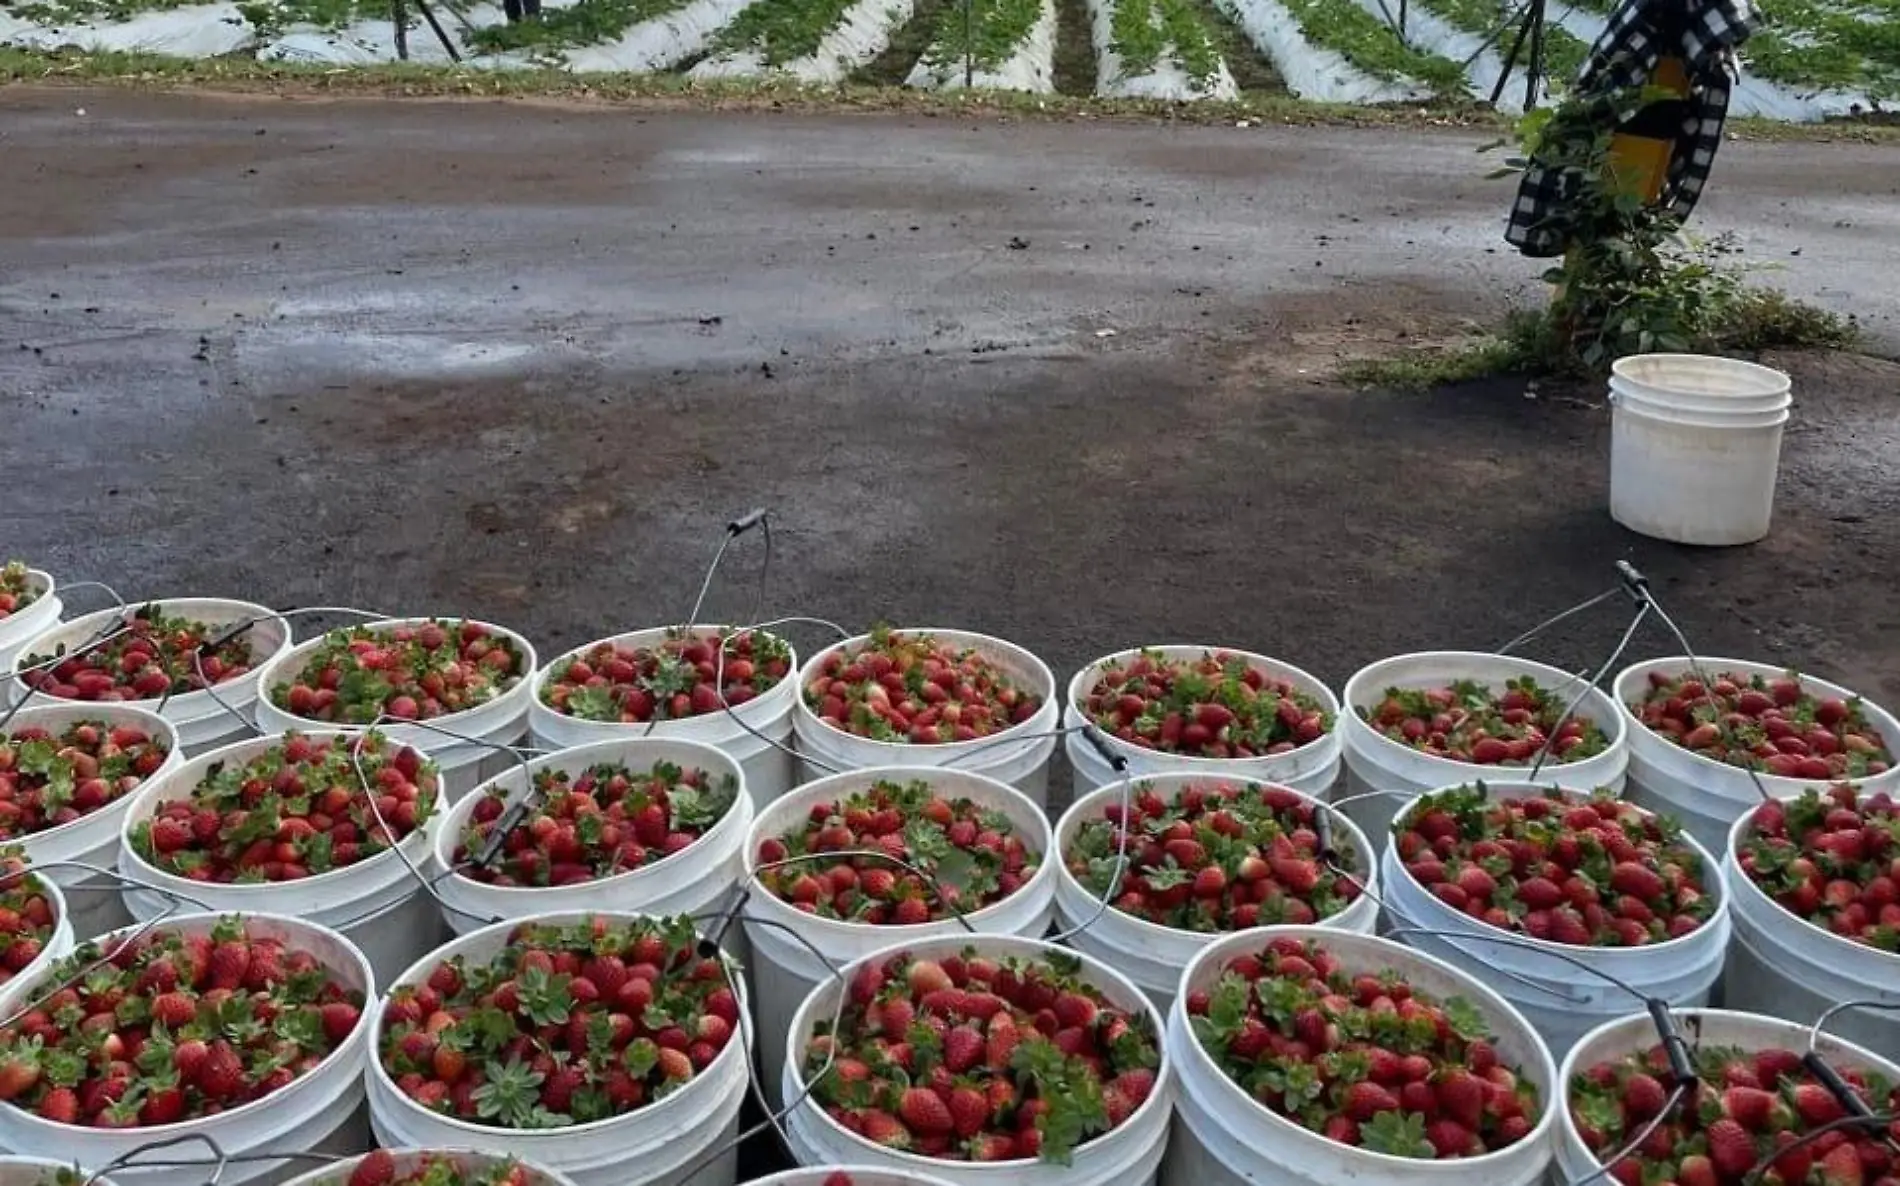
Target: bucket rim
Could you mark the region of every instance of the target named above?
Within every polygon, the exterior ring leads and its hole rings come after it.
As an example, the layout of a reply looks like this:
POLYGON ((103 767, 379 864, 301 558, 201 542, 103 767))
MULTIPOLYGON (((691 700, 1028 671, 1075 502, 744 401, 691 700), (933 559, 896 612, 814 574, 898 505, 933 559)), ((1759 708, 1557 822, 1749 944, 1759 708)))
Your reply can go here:
POLYGON ((1694 398, 1706 398, 1711 393, 1674 386, 1665 378, 1661 381, 1641 375, 1638 370, 1648 367, 1666 367, 1672 363, 1688 364, 1715 369, 1727 369, 1737 375, 1758 381, 1761 387, 1737 394, 1737 398, 1763 397, 1788 393, 1792 385, 1791 377, 1786 373, 1759 363, 1717 355, 1677 352, 1627 355, 1614 361, 1611 368, 1614 377, 1641 384, 1657 391, 1694 398))

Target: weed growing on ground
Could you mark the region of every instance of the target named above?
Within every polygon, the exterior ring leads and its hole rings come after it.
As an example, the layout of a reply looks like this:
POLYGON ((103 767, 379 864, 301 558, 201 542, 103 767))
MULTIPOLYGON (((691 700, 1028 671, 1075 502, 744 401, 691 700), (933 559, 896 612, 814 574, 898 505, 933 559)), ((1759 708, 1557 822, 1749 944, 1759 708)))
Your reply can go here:
POLYGON ((779 67, 815 53, 827 32, 837 25, 851 5, 851 0, 760 0, 745 9, 721 31, 715 42, 715 53, 757 52, 768 66, 779 67))
POLYGON ((956 0, 940 11, 926 64, 938 69, 962 69, 967 61, 975 71, 992 71, 1007 62, 1027 38, 1041 16, 1043 0, 956 0))

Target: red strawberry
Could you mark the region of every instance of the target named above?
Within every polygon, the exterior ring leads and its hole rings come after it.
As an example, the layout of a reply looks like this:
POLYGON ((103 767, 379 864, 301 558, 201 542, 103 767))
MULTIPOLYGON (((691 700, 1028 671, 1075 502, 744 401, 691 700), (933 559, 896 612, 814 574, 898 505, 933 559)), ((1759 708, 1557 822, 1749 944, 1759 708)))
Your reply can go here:
POLYGON ((1719 1175, 1738 1178, 1753 1168, 1759 1156, 1754 1140, 1743 1126, 1732 1118, 1723 1118, 1716 1121, 1705 1130, 1708 1147, 1708 1155, 1719 1175))
POLYGON ((943 1057, 945 1067, 953 1074, 962 1074, 974 1066, 983 1058, 986 1046, 985 1038, 973 1029, 958 1025, 949 1031, 943 1038, 943 1057))
POLYGON ((956 1087, 950 1093, 946 1103, 954 1130, 959 1137, 968 1138, 977 1134, 990 1118, 990 1107, 985 1093, 970 1087, 956 1087))
POLYGON ((392 1186, 399 1174, 393 1154, 386 1150, 379 1149, 366 1154, 351 1172, 347 1186, 392 1186))
POLYGON ((1818 1168, 1821 1186, 1861 1186, 1866 1176, 1860 1151, 1851 1144, 1841 1144, 1820 1158, 1818 1168))
POLYGON ((955 1130, 955 1121, 944 1100, 931 1091, 915 1087, 904 1090, 896 1114, 911 1131, 927 1135, 947 1134, 955 1130))
POLYGON ((1376 1083, 1367 1081, 1355 1083, 1348 1088, 1342 1104, 1342 1111, 1348 1118, 1361 1123, 1368 1121, 1381 1112, 1398 1110, 1398 1101, 1390 1091, 1376 1083))

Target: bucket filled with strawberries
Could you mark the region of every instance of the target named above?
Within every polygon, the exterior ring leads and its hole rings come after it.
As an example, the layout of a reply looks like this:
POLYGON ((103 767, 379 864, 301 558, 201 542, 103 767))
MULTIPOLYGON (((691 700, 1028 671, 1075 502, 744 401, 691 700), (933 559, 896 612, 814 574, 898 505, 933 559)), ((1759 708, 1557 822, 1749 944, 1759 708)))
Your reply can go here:
POLYGON ((70 907, 57 882, 45 874, 33 872, 23 850, 17 845, 0 846, 0 1017, 7 1016, 49 966, 71 953, 75 942, 70 907))
MULTIPOLYGON (((197 1133, 235 1157, 262 1150, 312 1150, 349 1126, 363 1095, 363 1063, 370 1026, 362 1016, 372 974, 364 958, 341 934, 313 923, 282 916, 187 914, 153 927, 127 928, 91 941, 10 992, 7 1025, 0 1027, 0 1142, 15 1151, 102 1167, 150 1142, 197 1133)), ((120 1182, 188 1186, 205 1181, 208 1166, 139 1166, 113 1171, 120 1182)), ((242 1183, 265 1177, 280 1167, 270 1161, 232 1160, 221 1180, 242 1183)))
POLYGON ((434 841, 435 863, 448 872, 435 886, 451 928, 466 934, 497 920, 589 909, 658 915, 708 915, 727 910, 737 893, 752 810, 737 761, 712 745, 687 741, 634 738, 578 746, 510 769, 456 803, 434 841))
POLYGON ((19 844, 29 861, 45 866, 46 876, 63 886, 99 886, 74 893, 72 927, 81 940, 131 921, 117 894, 105 879, 77 866, 60 867, 58 861, 108 869, 117 864, 122 817, 139 788, 184 761, 173 725, 158 714, 122 704, 77 705, 48 703, 20 708, 0 731, 0 844, 19 844))
POLYGON ((1717 860, 1674 823, 1601 790, 1591 793, 1525 783, 1477 782, 1430 792, 1402 806, 1381 865, 1389 918, 1401 940, 1479 975, 1493 975, 1495 989, 1525 1014, 1559 1058, 1588 1030, 1637 1006, 1632 991, 1676 1005, 1704 1005, 1723 970, 1730 937, 1729 895, 1717 860))
POLYGON ((1103 787, 1076 801, 1055 829, 1062 858, 1056 892, 1060 927, 1075 945, 1128 974, 1166 1013, 1187 963, 1215 936, 1259 926, 1316 924, 1369 933, 1377 922, 1379 891, 1370 845, 1350 819, 1289 787, 1263 782, 1174 773, 1103 787))
POLYGON ((1557 1073, 1546 1048, 1521 1014, 1477 977, 1386 939, 1309 927, 1282 927, 1240 933, 1210 944, 1189 967, 1169 1022, 1168 1047, 1179 1069, 1181 1091, 1176 1134, 1162 1179, 1167 1186, 1226 1186, 1261 1181, 1337 1186, 1373 1181, 1472 1182, 1513 1186, 1540 1184, 1548 1167, 1557 1073))
POLYGON ((154 920, 188 899, 218 910, 288 914, 338 928, 364 952, 379 980, 395 975, 434 944, 440 923, 435 903, 412 870, 427 865, 431 833, 441 824, 441 772, 419 750, 373 730, 366 733, 295 732, 246 740, 201 755, 158 776, 138 792, 123 815, 118 869, 134 886, 121 895, 135 919, 154 920))
POLYGON ((1309 673, 1270 657, 1226 648, 1191 646, 1156 646, 1123 651, 1098 659, 1077 673, 1066 690, 1071 719, 1092 726, 1092 735, 1069 734, 1064 747, 1075 771, 1075 794, 1078 798, 1118 777, 1105 752, 1122 760, 1128 772, 1143 775, 1175 773, 1276 782, 1313 795, 1325 795, 1336 778, 1341 760, 1336 724, 1339 705, 1331 690, 1309 673))
POLYGON ((14 656, 26 643, 58 622, 64 610, 55 579, 48 573, 29 567, 23 560, 0 561, 0 673, 11 672, 14 656))
POLYGON ((293 1177, 285 1186, 573 1186, 567 1178, 551 1169, 527 1163, 515 1157, 463 1149, 379 1149, 293 1177))
POLYGON ((258 725, 266 733, 325 728, 358 729, 374 727, 429 754, 442 770, 448 798, 454 800, 514 761, 505 748, 524 737, 536 663, 534 648, 523 635, 493 624, 460 618, 435 617, 381 620, 334 630, 298 645, 269 663, 261 674, 263 693, 258 705, 258 725))
POLYGON ((700 625, 639 630, 592 642, 553 659, 538 676, 538 690, 530 708, 530 726, 537 743, 550 750, 638 736, 699 741, 724 749, 744 766, 748 792, 761 807, 793 787, 797 765, 790 748, 798 659, 789 641, 767 631, 700 625))
POLYGON ((735 966, 702 936, 691 919, 593 912, 560 914, 500 923, 460 937, 416 963, 386 992, 375 1017, 375 1048, 368 1090, 372 1126, 379 1142, 388 1147, 464 1148, 520 1157, 564 1174, 579 1186, 635 1186, 672 1181, 690 1167, 699 1171, 695 1181, 731 1186, 738 1172, 733 1139, 748 1081, 744 1000, 735 966))
POLYGON ((292 635, 287 620, 259 604, 225 599, 177 599, 99 611, 55 626, 31 639, 13 659, 9 696, 15 702, 31 691, 35 702, 129 703, 159 713, 173 724, 188 755, 246 736, 259 694, 260 668, 289 649, 292 635))
POLYGON ((1407 795, 1478 780, 1539 778, 1567 786, 1622 788, 1628 763, 1625 716, 1607 694, 1561 669, 1514 656, 1467 652, 1422 652, 1384 659, 1359 670, 1346 684, 1341 731, 1348 778, 1349 813, 1382 849, 1397 807, 1407 795))
POLYGON ((794 731, 808 777, 817 778, 836 771, 889 766, 957 766, 1016 786, 1038 803, 1046 802, 1048 762, 1054 751, 1059 708, 1053 676, 1045 664, 1024 648, 987 635, 947 629, 897 629, 882 627, 816 653, 799 672, 800 694, 794 710, 794 731))
POLYGON ((1695 1009, 1675 1011, 1675 1027, 1688 1044, 1690 1072, 1679 1080, 1654 1021, 1647 1012, 1606 1024, 1585 1038, 1565 1061, 1562 1073, 1566 1096, 1559 1123, 1558 1166, 1572 1182, 1593 1173, 1622 1186, 1675 1182, 1682 1186, 1735 1186, 1770 1182, 1786 1186, 1885 1186, 1900 1177, 1900 1122, 1900 1066, 1824 1032, 1814 1039, 1814 1054, 1833 1074, 1819 1077, 1804 1060, 1810 1045, 1809 1025, 1741 1012, 1695 1009), (1856 1113, 1876 1118, 1856 1123, 1856 1113))
POLYGON ((809 996, 792 1023, 792 1050, 782 1071, 786 1099, 802 1099, 787 1117, 791 1151, 801 1165, 859 1164, 927 1172, 953 1184, 1044 1182, 1057 1186, 1141 1186, 1153 1182, 1167 1142, 1174 1085, 1171 1063, 1161 1043, 1160 1018, 1135 986, 1096 960, 1032 938, 965 935, 894 946, 856 961, 809 996))
MULTIPOLYGON (((1889 792, 1839 784, 1824 790, 1808 789, 1791 798, 1762 804, 1737 821, 1731 835, 1726 864, 1736 939, 1730 957, 1726 1003, 1735 1008, 1784 1017, 1815 1017, 1838 1001, 1869 1000, 1900 1007, 1900 805, 1889 792)), ((1830 1018, 1828 1030, 1900 1062, 1900 1012, 1853 1009, 1830 1018)))
POLYGON ((1780 667, 1734 659, 1679 657, 1651 660, 1628 667, 1614 681, 1615 696, 1632 725, 1630 759, 1631 794, 1646 805, 1677 815, 1711 851, 1721 851, 1733 822, 1766 796, 1785 799, 1808 787, 1849 780, 1871 791, 1900 792, 1900 722, 1879 706, 1838 685, 1780 667))
POLYGON ((752 1180, 751 1186, 948 1186, 943 1179, 921 1172, 862 1166, 823 1166, 791 1170, 752 1180))
POLYGON ((755 821, 744 852, 751 891, 745 902, 746 932, 755 956, 751 971, 757 990, 761 1056, 769 1093, 776 1094, 792 1017, 810 993, 833 975, 830 969, 895 944, 968 932, 1040 937, 1053 914, 1054 870, 1049 866, 1050 826, 1041 809, 1019 790, 981 775, 933 766, 850 771, 807 784, 772 804, 755 821))

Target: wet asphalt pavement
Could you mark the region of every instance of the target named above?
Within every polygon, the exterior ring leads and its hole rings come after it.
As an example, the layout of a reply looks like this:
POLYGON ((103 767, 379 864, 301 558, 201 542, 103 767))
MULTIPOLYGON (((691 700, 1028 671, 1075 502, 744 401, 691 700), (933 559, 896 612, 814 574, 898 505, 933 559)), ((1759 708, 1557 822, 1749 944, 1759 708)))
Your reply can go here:
MULTIPOLYGON (((1598 406, 1498 382, 1427 397, 1351 392, 1321 380, 1338 352, 1446 333, 1533 288, 1538 266, 1510 255, 1497 234, 1510 186, 1486 179, 1475 136, 1436 132, 997 123, 893 116, 667 114, 503 104, 325 102, 14 89, 0 95, 0 453, 11 481, 0 503, 0 552, 139 595, 193 594, 484 616, 522 628, 546 651, 685 614, 727 517, 769 505, 778 530, 764 612, 969 628, 1011 637, 1066 673, 1097 654, 1142 642, 1218 642, 1275 654, 1338 684, 1362 663, 1400 650, 1489 647, 1609 584, 1615 559, 1638 562, 1705 652, 1792 662, 1900 698, 1900 616, 1892 599, 1900 367, 1865 360, 1800 361, 1776 533, 1755 548, 1705 553, 1637 539, 1606 516, 1608 415, 1598 406)), ((1794 293, 1861 316, 1881 344, 1900 340, 1900 153, 1866 145, 1729 145, 1699 226, 1734 230, 1794 293)), ((1602 660, 1624 621, 1621 609, 1581 620, 1538 651, 1567 665, 1602 660)), ((709 616, 750 613, 761 541, 737 544, 709 616)), ((1667 648, 1645 633, 1631 658, 1667 648)))

